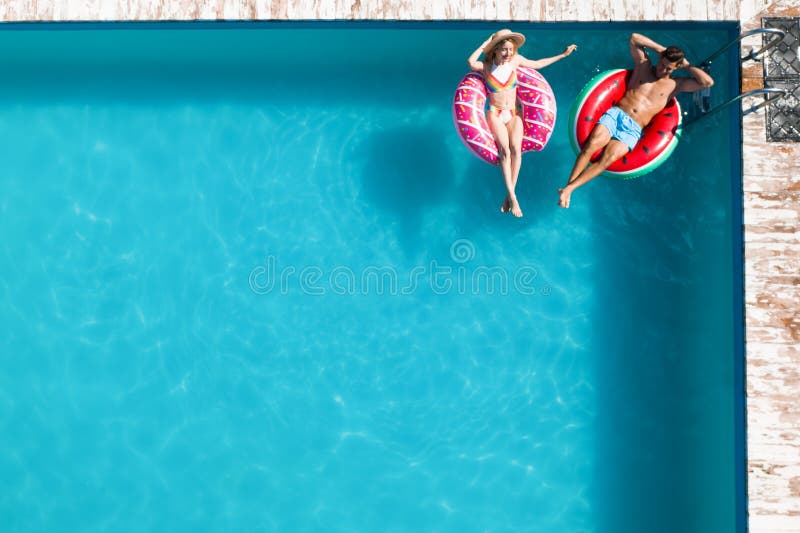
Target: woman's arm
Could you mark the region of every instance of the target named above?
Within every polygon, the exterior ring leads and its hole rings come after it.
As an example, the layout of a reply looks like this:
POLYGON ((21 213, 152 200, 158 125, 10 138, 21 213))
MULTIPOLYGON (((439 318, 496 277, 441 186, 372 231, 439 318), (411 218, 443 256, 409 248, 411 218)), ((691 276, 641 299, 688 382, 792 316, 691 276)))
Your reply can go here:
POLYGON ((552 57, 535 60, 528 59, 520 55, 517 56, 520 58, 518 66, 521 66, 536 69, 540 69, 552 64, 568 56, 577 49, 577 45, 573 44, 567 46, 563 53, 552 57))
POLYGON ((479 57, 484 51, 485 46, 491 41, 494 36, 493 33, 489 38, 484 41, 468 58, 467 62, 471 70, 476 71, 482 72, 484 68, 483 62, 478 60, 479 57))

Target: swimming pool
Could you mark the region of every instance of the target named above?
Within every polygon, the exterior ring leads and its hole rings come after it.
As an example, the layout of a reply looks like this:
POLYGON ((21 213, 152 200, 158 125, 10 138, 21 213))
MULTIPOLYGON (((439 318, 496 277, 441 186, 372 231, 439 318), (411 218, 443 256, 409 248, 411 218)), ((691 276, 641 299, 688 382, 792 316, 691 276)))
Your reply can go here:
MULTIPOLYGON (((529 57, 552 56, 573 40, 581 47, 575 55, 544 70, 559 101, 558 127, 546 151, 525 157, 519 189, 523 220, 497 213, 504 194, 498 172, 469 155, 453 132, 449 102, 468 55, 496 25, 277 24, 217 26, 10 26, 0 32, 5 78, 0 91, 0 133, 6 148, 2 176, 3 364, 0 380, 0 509, 12 531, 198 529, 341 530, 715 531, 744 530, 739 134, 735 115, 720 114, 689 127, 674 156, 653 174, 627 183, 601 179, 576 192, 568 212, 556 208, 556 191, 574 160, 565 131, 569 105, 594 72, 630 63, 626 39, 633 27, 620 25, 514 25, 530 39, 522 52, 529 57)), ((637 25, 660 43, 683 43, 690 59, 700 60, 728 42, 738 29, 732 24, 637 25)), ((713 72, 717 102, 736 91, 738 67, 720 64, 713 72)))

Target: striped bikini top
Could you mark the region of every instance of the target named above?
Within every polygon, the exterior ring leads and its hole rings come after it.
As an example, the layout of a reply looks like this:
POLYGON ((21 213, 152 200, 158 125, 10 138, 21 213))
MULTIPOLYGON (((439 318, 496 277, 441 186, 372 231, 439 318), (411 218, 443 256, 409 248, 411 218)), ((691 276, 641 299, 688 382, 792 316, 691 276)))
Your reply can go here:
POLYGON ((511 68, 508 63, 498 66, 493 64, 491 72, 485 80, 485 84, 488 91, 492 93, 496 93, 504 90, 516 88, 517 84, 516 70, 511 68), (497 78, 505 78, 505 81, 501 81, 497 78))

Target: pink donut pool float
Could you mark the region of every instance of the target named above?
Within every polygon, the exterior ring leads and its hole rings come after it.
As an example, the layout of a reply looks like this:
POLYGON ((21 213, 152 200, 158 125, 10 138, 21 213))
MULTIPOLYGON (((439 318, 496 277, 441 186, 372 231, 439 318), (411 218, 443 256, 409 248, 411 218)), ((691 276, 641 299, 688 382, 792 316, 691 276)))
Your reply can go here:
MULTIPOLYGON (((493 165, 498 165, 498 154, 497 147, 488 125, 485 114, 487 94, 482 75, 471 71, 459 82, 452 104, 454 122, 459 136, 467 148, 478 157, 493 165)), ((517 99, 520 106, 524 129, 522 147, 522 152, 542 150, 549 140, 554 128, 556 117, 556 101, 550 85, 539 72, 531 68, 519 67, 517 71, 517 99)))

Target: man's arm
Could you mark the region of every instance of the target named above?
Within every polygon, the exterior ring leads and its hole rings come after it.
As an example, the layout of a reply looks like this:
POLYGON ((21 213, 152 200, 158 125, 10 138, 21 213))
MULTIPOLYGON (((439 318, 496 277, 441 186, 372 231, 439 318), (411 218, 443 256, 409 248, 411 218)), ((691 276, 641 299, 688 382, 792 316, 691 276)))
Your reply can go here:
POLYGON ((666 48, 645 36, 637 33, 632 33, 629 40, 629 44, 632 57, 637 66, 643 63, 649 63, 649 58, 644 48, 649 48, 659 53, 663 51, 666 48))
POLYGON ((695 92, 713 86, 714 82, 713 78, 706 72, 702 69, 692 65, 684 58, 678 68, 686 70, 693 77, 689 78, 676 78, 678 85, 676 86, 675 93, 684 92, 695 92))

